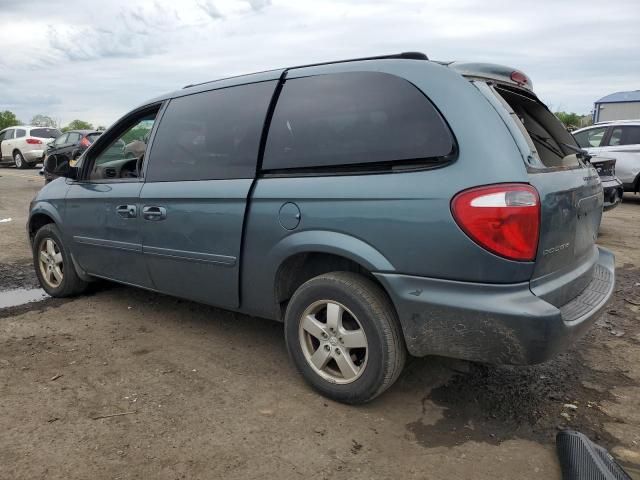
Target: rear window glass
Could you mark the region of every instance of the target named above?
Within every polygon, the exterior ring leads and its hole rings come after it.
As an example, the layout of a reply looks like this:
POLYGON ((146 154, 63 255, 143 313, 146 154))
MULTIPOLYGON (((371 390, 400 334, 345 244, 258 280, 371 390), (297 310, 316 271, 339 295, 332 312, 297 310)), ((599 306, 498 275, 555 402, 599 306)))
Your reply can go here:
POLYGON ((16 132, 15 138, 20 138, 25 136, 26 135, 26 131, 23 129, 17 129, 16 132))
POLYGON ((102 133, 91 133, 93 134, 88 134, 86 137, 91 145, 101 134, 102 133))
POLYGON ((56 138, 62 134, 59 130, 52 128, 36 128, 31 130, 30 134, 32 137, 43 138, 56 138))
POLYGON ((271 122, 262 169, 271 170, 327 167, 427 159, 440 159, 454 152, 454 139, 443 118, 422 92, 406 80, 389 74, 377 72, 351 72, 292 79, 285 82, 271 122))
POLYGON ((268 107, 277 82, 271 81, 225 88, 189 95, 171 100, 160 122, 152 145, 147 176, 147 181, 177 181, 238 178, 254 178, 261 135, 268 107))
POLYGON ((495 86, 494 93, 512 109, 512 118, 526 133, 532 146, 541 162, 546 167, 572 167, 580 165, 574 149, 579 145, 559 119, 532 93, 516 87, 495 86))

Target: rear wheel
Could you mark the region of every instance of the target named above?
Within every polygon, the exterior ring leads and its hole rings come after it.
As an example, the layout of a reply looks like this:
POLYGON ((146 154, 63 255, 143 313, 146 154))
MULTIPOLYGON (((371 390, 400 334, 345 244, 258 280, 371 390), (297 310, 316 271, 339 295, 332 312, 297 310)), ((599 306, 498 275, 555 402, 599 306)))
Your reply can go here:
POLYGON ((28 165, 20 151, 15 151, 13 156, 14 160, 14 163, 17 169, 24 169, 28 167, 28 165))
POLYGON ((373 281, 361 275, 349 272, 334 272, 316 277, 303 284, 294 294, 287 308, 285 319, 285 335, 290 356, 298 369, 309 384, 324 395, 337 401, 354 404, 367 402, 379 395, 393 384, 402 370, 406 356, 405 345, 395 311, 385 292, 373 281))
POLYGON ((47 224, 38 230, 33 241, 33 260, 37 276, 42 287, 48 294, 54 297, 66 297, 76 295, 83 292, 88 284, 79 278, 76 272, 69 252, 64 246, 59 232, 55 224, 47 224))

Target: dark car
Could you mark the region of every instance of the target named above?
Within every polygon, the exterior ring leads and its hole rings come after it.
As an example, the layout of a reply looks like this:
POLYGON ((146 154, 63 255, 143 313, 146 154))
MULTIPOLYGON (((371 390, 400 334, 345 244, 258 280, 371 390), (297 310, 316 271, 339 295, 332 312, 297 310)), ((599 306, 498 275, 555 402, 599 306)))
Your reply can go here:
MULTIPOLYGON (((71 130, 60 135, 51 143, 48 146, 45 157, 55 157, 58 164, 65 162, 69 162, 71 166, 74 166, 76 161, 83 152, 101 135, 102 131, 86 130, 71 130)), ((41 172, 45 178, 45 182, 49 182, 55 178, 55 175, 44 171, 44 168, 41 172)))
POLYGON ((606 211, 610 210, 618 206, 622 200, 624 190, 622 181, 616 177, 615 173, 616 159, 600 157, 591 157, 591 163, 599 175, 603 186, 604 200, 603 210, 606 211))
MULTIPOLYGON (((63 163, 54 173, 63 176, 41 189, 31 204, 28 225, 36 273, 44 290, 54 298, 80 294, 92 279, 103 278, 282 322, 290 357, 307 381, 326 396, 348 403, 365 402, 384 392, 398 377, 408 356, 438 355, 499 364, 530 364, 544 361, 576 341, 594 323, 612 295, 615 281, 614 255, 596 244, 604 204, 602 184, 594 167, 576 156, 581 151, 568 131, 533 92, 531 82, 522 72, 492 64, 431 62, 422 54, 408 54, 287 68, 194 85, 144 103, 113 124, 83 155, 75 168, 63 163), (125 145, 149 135, 141 158, 127 158, 125 145)), ((260 368, 260 353, 244 348, 260 368)), ((276 365, 278 374, 288 375, 290 370, 276 365)), ((58 167, 46 159, 45 169, 58 167)))

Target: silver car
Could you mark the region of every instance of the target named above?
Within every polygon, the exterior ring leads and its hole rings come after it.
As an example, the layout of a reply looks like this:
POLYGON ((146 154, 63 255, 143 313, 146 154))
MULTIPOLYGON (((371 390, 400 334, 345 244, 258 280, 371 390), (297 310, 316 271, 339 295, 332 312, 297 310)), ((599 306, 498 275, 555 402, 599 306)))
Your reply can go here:
POLYGON ((572 132, 579 145, 593 155, 612 158, 616 159, 615 171, 617 176, 622 182, 625 191, 636 192, 640 190, 640 120, 620 120, 600 123, 572 132))

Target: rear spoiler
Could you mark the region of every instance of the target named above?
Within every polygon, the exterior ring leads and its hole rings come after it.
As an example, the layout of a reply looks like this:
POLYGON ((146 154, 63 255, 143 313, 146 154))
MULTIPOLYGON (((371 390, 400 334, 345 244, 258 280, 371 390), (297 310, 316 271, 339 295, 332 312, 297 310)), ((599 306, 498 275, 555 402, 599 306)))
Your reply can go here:
POLYGON ((531 79, 521 71, 507 66, 487 63, 452 62, 444 64, 462 75, 469 78, 475 78, 487 80, 493 80, 508 84, 517 87, 521 87, 533 92, 533 85, 531 79))

